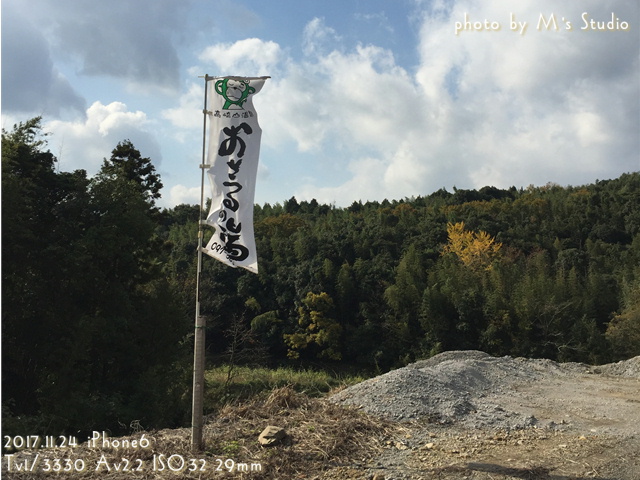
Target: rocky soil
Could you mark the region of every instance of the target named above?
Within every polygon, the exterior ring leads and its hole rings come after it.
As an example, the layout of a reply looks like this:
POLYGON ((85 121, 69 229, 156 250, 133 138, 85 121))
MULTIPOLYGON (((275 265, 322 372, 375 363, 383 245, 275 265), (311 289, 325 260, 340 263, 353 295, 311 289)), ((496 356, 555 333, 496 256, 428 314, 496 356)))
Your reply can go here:
POLYGON ((640 480, 640 356, 624 362, 595 367, 579 364, 506 357, 496 358, 475 350, 444 353, 350 387, 333 396, 330 401, 360 409, 370 414, 398 422, 403 426, 403 434, 387 440, 385 451, 366 468, 345 469, 333 478, 406 479, 571 479, 640 480))

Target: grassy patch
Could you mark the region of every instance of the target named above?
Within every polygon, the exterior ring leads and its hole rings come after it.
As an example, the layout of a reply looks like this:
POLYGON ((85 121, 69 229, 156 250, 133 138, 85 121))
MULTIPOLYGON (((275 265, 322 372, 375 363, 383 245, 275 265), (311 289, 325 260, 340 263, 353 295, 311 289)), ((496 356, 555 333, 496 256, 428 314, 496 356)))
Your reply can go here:
POLYGON ((332 391, 363 381, 364 377, 349 375, 335 375, 325 371, 307 370, 299 370, 291 368, 280 368, 274 369, 237 366, 233 368, 229 377, 229 367, 225 365, 210 369, 205 372, 205 412, 215 412, 227 404, 234 403, 269 394, 275 389, 287 387, 297 392, 303 393, 310 397, 320 397, 332 391))

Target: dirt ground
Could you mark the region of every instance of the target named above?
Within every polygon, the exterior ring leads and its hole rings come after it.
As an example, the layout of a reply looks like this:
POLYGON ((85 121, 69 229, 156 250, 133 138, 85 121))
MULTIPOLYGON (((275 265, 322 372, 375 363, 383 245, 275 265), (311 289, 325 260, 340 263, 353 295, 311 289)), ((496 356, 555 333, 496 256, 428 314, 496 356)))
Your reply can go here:
POLYGON ((436 418, 401 423, 372 416, 355 407, 348 408, 322 399, 312 399, 287 388, 276 390, 269 397, 227 408, 209 419, 205 428, 206 452, 196 455, 189 451, 190 428, 138 433, 118 440, 137 440, 139 444, 129 447, 115 448, 83 443, 76 448, 28 449, 3 454, 2 479, 133 479, 180 478, 216 479, 403 480, 440 479, 527 480, 640 480, 640 377, 602 374, 596 369, 576 368, 560 375, 538 375, 535 381, 515 383, 488 393, 480 399, 485 410, 489 404, 497 413, 507 411, 532 417, 531 427, 514 429, 476 428, 465 422, 444 422, 436 418), (282 426, 288 438, 280 445, 266 449, 258 444, 258 434, 268 425, 282 426), (141 438, 148 440, 149 447, 141 447, 141 438))
POLYGON ((640 480, 640 379, 606 376, 595 374, 577 374, 562 378, 556 378, 514 386, 509 392, 490 396, 486 401, 495 403, 496 407, 531 415, 537 420, 535 427, 520 430, 500 431, 481 429, 460 428, 453 425, 440 425, 417 422, 403 426, 404 432, 395 438, 387 440, 386 449, 374 463, 374 468, 346 468, 327 473, 326 479, 439 479, 475 479, 498 480, 525 479, 571 480, 576 479, 621 480, 640 480))

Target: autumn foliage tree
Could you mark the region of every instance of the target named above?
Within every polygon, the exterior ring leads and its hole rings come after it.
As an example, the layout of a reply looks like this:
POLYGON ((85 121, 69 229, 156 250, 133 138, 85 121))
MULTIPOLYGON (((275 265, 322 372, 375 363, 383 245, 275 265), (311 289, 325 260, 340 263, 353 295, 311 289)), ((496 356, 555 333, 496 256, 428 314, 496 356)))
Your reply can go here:
POLYGON ((466 230, 464 222, 447 223, 448 242, 444 247, 443 254, 451 253, 455 254, 464 265, 475 271, 487 270, 491 268, 493 261, 498 257, 502 244, 498 242, 484 231, 475 232, 466 230))

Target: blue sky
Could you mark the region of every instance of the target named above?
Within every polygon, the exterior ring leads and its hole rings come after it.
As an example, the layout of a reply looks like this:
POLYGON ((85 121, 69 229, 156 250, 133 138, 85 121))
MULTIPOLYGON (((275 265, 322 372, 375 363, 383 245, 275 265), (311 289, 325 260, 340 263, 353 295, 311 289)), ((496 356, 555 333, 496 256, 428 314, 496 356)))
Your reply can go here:
POLYGON ((627 0, 556 2, 549 0, 496 1, 384 0, 326 0, 316 2, 245 0, 113 0, 106 2, 71 0, 2 0, 2 127, 9 130, 14 123, 42 114, 51 151, 59 158, 61 171, 82 168, 93 175, 120 140, 128 139, 155 163, 164 183, 162 206, 199 202, 202 121, 203 75, 272 76, 254 100, 263 130, 261 159, 256 190, 256 203, 280 203, 292 197, 348 207, 353 201, 393 199, 429 194, 438 189, 523 186, 548 184, 579 185, 640 170, 640 5, 627 0), (528 23, 525 32, 511 31, 511 20, 528 23))

